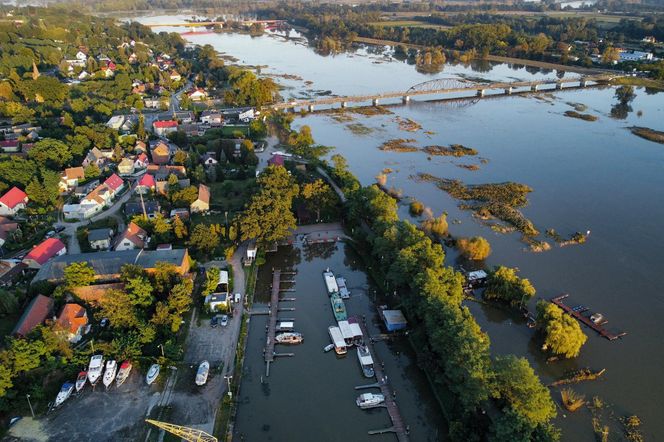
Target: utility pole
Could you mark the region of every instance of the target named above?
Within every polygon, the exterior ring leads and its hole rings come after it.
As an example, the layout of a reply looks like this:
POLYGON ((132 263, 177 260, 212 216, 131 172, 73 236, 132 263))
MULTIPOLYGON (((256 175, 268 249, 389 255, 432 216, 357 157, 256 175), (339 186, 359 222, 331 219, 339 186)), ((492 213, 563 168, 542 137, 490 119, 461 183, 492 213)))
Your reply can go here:
POLYGON ((32 418, 36 418, 35 417, 34 411, 32 405, 30 401, 30 394, 26 394, 26 396, 29 406, 31 412, 32 418))

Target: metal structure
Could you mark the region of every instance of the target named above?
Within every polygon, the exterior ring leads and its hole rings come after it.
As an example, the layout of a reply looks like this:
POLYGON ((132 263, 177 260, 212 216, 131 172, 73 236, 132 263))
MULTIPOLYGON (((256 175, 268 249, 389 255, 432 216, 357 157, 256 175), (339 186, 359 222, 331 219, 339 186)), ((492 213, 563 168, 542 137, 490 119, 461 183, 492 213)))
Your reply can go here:
POLYGON ((185 440, 189 442, 218 442, 217 438, 204 432, 204 431, 187 427, 177 425, 150 419, 146 419, 145 421, 153 425, 185 440))
POLYGON ((476 83, 466 80, 458 78, 438 78, 440 79, 429 80, 425 82, 419 83, 412 86, 405 93, 422 92, 430 92, 434 93, 438 91, 454 89, 456 90, 476 86, 476 83))

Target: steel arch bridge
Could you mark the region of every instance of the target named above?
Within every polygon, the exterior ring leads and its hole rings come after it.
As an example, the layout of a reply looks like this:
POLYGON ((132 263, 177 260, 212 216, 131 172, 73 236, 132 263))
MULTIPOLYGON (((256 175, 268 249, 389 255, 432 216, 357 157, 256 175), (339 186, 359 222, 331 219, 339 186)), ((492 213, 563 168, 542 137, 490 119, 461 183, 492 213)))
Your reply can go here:
POLYGON ((443 90, 458 89, 471 88, 478 85, 477 83, 458 78, 439 78, 412 85, 405 93, 422 92, 434 92, 443 90))

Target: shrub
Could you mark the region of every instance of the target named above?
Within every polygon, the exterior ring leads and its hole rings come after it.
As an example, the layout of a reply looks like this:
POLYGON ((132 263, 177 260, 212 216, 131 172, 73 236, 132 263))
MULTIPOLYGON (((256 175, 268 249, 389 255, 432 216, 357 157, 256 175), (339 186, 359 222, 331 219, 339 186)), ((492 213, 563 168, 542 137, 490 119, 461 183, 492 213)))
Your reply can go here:
POLYGON ((424 210, 424 204, 419 201, 416 200, 411 202, 409 209, 410 213, 414 216, 418 216, 422 214, 424 210))
POLYGON ((457 239, 457 246, 461 253, 467 258, 473 260, 484 260, 490 255, 491 251, 490 244, 485 238, 477 236, 477 237, 457 239))

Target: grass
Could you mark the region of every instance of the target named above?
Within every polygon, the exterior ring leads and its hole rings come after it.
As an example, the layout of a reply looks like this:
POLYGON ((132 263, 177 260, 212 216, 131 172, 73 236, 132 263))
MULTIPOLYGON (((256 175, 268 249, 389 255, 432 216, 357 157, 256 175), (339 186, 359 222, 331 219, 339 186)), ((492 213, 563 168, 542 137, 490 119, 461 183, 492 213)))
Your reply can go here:
POLYGON ((664 144, 664 132, 658 131, 648 128, 635 126, 629 129, 633 132, 632 133, 642 138, 655 142, 659 143, 664 144))
POLYGON ((443 29, 447 29, 451 26, 433 24, 415 20, 386 20, 388 21, 370 22, 369 25, 371 26, 384 27, 413 27, 420 28, 443 29))
POLYGON ((211 208, 223 212, 229 212, 229 220, 231 219, 231 215, 241 211, 252 196, 258 189, 255 178, 248 178, 243 180, 226 180, 222 182, 209 184, 211 191, 211 208))
POLYGON ((564 113, 565 116, 573 118, 581 119, 581 120, 593 122, 598 120, 598 117, 593 115, 587 114, 583 114, 576 111, 569 110, 564 113))
POLYGON ((419 151, 419 148, 410 144, 417 141, 414 139, 392 139, 383 143, 379 148, 384 151, 405 152, 414 152, 419 151))
POLYGON ((466 156, 473 156, 478 154, 477 150, 464 146, 460 144, 453 144, 449 146, 431 145, 423 148, 424 151, 431 155, 440 156, 453 156, 457 157, 466 156))

